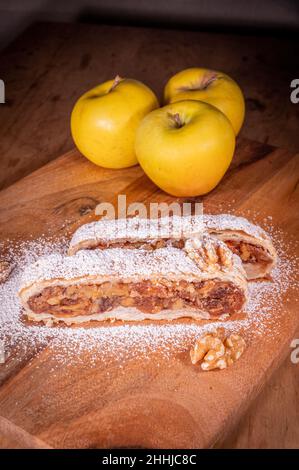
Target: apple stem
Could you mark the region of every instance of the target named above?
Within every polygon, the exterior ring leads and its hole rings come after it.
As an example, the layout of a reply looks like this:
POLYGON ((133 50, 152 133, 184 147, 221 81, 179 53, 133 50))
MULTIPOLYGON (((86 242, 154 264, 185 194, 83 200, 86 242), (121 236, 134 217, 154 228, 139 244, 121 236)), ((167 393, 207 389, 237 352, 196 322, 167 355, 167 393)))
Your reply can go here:
POLYGON ((169 118, 174 122, 175 126, 175 127, 179 128, 183 127, 184 124, 183 123, 179 114, 180 113, 171 114, 173 113, 168 113, 169 118))
POLYGON ((202 79, 198 81, 187 86, 183 86, 178 88, 178 91, 182 92, 189 91, 198 91, 207 89, 211 83, 220 78, 217 74, 216 72, 210 71, 212 72, 207 72, 202 78, 202 79))
POLYGON ((217 73, 215 72, 210 72, 203 76, 201 84, 201 89, 206 89, 212 83, 217 79, 217 73))
POLYGON ((124 78, 121 78, 118 74, 114 79, 113 83, 109 91, 113 91, 116 87, 123 79, 124 78))

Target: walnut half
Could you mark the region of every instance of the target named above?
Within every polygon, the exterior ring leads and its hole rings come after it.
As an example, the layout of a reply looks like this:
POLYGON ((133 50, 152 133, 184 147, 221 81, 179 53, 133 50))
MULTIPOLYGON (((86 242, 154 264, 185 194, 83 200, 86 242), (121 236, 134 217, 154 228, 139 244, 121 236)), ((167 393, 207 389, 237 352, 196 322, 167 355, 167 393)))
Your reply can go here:
POLYGON ((215 332, 206 334, 198 339, 190 352, 190 355, 192 364, 196 364, 201 361, 201 369, 205 371, 216 369, 224 369, 231 365, 240 358, 245 349, 246 345, 245 341, 240 335, 232 334, 225 339, 222 329, 215 332))

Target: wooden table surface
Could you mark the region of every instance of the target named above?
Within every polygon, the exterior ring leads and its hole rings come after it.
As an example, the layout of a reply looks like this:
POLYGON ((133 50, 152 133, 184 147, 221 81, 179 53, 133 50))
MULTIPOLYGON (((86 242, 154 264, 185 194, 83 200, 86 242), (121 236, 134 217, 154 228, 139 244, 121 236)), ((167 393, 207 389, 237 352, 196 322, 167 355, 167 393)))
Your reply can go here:
MULTIPOLYGON (((117 74, 133 77, 145 81, 160 97, 165 82, 171 74, 186 67, 200 65, 225 71, 236 79, 244 90, 247 106, 246 122, 242 131, 243 136, 293 150, 299 150, 298 116, 299 107, 290 102, 290 82, 297 74, 299 62, 298 46, 293 39, 203 33, 103 26, 56 24, 36 24, 30 28, 0 56, 0 77, 5 82, 7 103, 0 106, 0 188, 4 188, 65 151, 73 147, 68 124, 70 112, 77 97, 88 88, 117 74)), ((298 398, 299 368, 287 360, 273 376, 249 410, 235 429, 234 433, 221 443, 221 447, 299 447, 299 403, 298 398)))

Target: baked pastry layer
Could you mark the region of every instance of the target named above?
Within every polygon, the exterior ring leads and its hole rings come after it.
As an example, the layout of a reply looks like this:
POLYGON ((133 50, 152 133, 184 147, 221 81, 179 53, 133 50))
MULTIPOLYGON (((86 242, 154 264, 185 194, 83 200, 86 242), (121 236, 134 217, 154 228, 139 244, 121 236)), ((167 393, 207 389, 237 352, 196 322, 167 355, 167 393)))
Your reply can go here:
POLYGON ((138 217, 123 219, 103 219, 99 221, 83 225, 77 229, 71 240, 68 253, 71 255, 82 249, 93 249, 97 248, 102 249, 114 247, 127 248, 140 248, 148 250, 162 248, 168 246, 172 246, 178 248, 182 248, 186 239, 190 238, 199 237, 203 232, 203 220, 202 216, 193 217, 184 217, 175 216, 171 217, 165 217, 158 219, 143 219, 138 217))
POLYGON ((103 220, 81 226, 75 233, 70 243, 69 254, 74 254, 81 249, 104 249, 108 247, 133 248, 140 248, 150 250, 171 246, 178 248, 183 248, 188 238, 200 238, 206 232, 220 240, 224 241, 231 250, 241 258, 248 279, 260 278, 266 276, 276 263, 276 252, 270 238, 264 230, 244 218, 231 215, 224 214, 222 215, 210 215, 186 217, 167 217, 156 220, 133 218, 129 219, 103 220))
POLYGON ((205 237, 201 240, 187 240, 184 250, 170 247, 149 251, 143 250, 114 248, 103 250, 83 250, 72 256, 52 255, 43 258, 26 269, 19 294, 28 318, 37 321, 63 321, 67 324, 93 320, 103 320, 114 318, 126 320, 153 319, 169 319, 183 317, 205 318, 231 315, 240 311, 246 301, 247 289, 244 272, 239 259, 228 250, 225 244, 215 239, 205 237))

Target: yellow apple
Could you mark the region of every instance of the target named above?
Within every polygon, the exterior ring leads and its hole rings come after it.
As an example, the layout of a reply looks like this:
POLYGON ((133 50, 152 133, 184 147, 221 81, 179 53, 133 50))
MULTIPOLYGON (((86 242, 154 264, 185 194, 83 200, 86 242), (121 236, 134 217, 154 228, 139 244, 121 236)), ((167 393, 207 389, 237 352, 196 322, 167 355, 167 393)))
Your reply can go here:
POLYGON ((116 78, 103 83, 88 91, 79 98, 73 109, 71 117, 71 130, 74 141, 81 153, 95 164, 108 168, 123 168, 132 166, 138 163, 135 155, 134 144, 136 129, 142 118, 148 113, 159 106, 158 100, 153 92, 141 82, 135 80, 116 78))
POLYGON ((171 103, 184 100, 198 100, 209 103, 217 108, 227 116, 232 125, 236 135, 238 134, 242 125, 245 113, 245 104, 243 95, 241 90, 235 81, 227 75, 223 73, 203 68, 189 68, 178 73, 171 77, 167 83, 164 90, 164 100, 165 104, 171 103))
POLYGON ((172 195, 181 197, 202 195, 212 190, 219 182, 225 173, 232 159, 235 147, 235 135, 232 127, 226 116, 214 106, 199 101, 189 100, 174 103, 153 111, 143 118, 137 130, 135 145, 136 154, 139 162, 144 171, 153 182, 166 192, 172 195))

